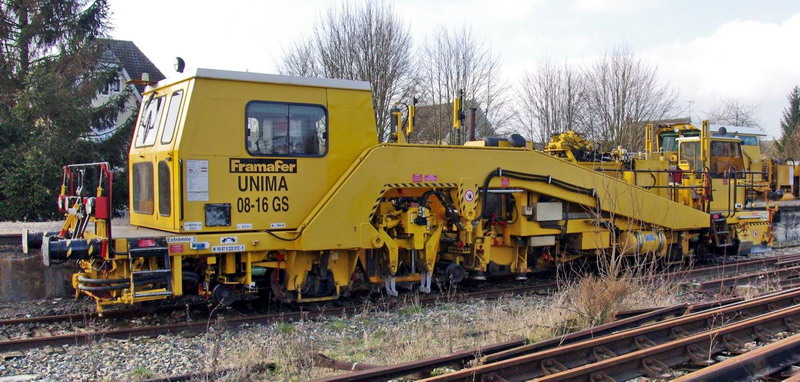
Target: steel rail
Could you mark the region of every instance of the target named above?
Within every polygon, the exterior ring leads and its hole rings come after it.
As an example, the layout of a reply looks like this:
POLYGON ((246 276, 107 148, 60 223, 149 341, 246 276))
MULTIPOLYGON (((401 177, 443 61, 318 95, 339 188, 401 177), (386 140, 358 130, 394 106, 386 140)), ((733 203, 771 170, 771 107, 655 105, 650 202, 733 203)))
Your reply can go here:
POLYGON ((670 342, 673 338, 705 332, 721 323, 737 322, 775 310, 800 303, 800 290, 796 289, 779 294, 756 299, 709 311, 699 312, 646 326, 556 348, 525 355, 432 378, 431 381, 471 381, 494 377, 518 379, 522 378, 533 379, 556 373, 562 370, 578 368, 596 361, 612 354, 615 356, 635 352, 640 349, 670 342))
POLYGON ((783 280, 800 275, 800 266, 793 266, 795 267, 773 269, 773 270, 749 274, 729 277, 707 281, 700 284, 698 289, 708 291, 727 289, 735 287, 738 285, 745 285, 759 280, 770 281, 777 281, 781 279, 783 280))
MULTIPOLYGON (((556 344, 560 346, 610 334, 623 330, 638 328, 653 322, 663 321, 669 318, 679 317, 687 314, 701 312, 743 302, 744 298, 731 298, 717 301, 688 305, 683 304, 643 311, 639 314, 606 324, 534 344, 522 346, 508 351, 484 357, 480 360, 480 364, 486 364, 544 350, 551 347, 541 345, 556 340, 561 340, 556 344)), ((784 291, 766 293, 757 297, 766 297, 778 295, 785 293, 784 291)))
POLYGON ((325 377, 316 381, 323 382, 385 381, 414 374, 427 373, 434 369, 442 367, 455 366, 462 368, 471 362, 482 364, 512 357, 523 352, 529 352, 554 348, 565 344, 572 343, 616 331, 638 326, 646 322, 661 319, 672 315, 678 311, 682 312, 686 309, 686 305, 673 306, 637 317, 633 317, 623 320, 612 322, 608 324, 540 342, 526 345, 524 341, 514 346, 509 346, 508 342, 486 346, 482 348, 434 357, 352 373, 325 377))
POLYGON ((0 245, 21 245, 22 241, 22 234, 0 234, 0 245))
MULTIPOLYGON (((689 305, 683 314, 691 312, 697 312, 715 308, 743 301, 746 300, 742 297, 734 297, 725 299, 708 302, 689 305)), ((619 320, 651 312, 660 309, 667 308, 669 307, 654 307, 652 308, 645 308, 628 310, 616 312, 614 315, 614 320, 619 320)))
POLYGON ((537 379, 541 382, 554 381, 564 382, 580 381, 584 382, 597 381, 625 380, 646 376, 652 378, 670 377, 671 368, 686 364, 705 367, 713 363, 711 357, 724 351, 745 353, 747 350, 742 346, 747 342, 757 339, 763 342, 777 341, 776 332, 798 332, 800 328, 800 306, 796 305, 724 326, 623 355, 609 358, 577 368, 556 373, 537 379))
MULTIPOLYGON (((93 313, 77 313, 57 315, 0 319, 0 326, 28 323, 45 323, 65 321, 85 321, 88 319, 102 319, 109 318, 113 319, 122 318, 131 318, 142 316, 144 313, 137 313, 138 309, 122 309, 120 310, 112 310, 106 311, 101 314, 93 313)), ((700 277, 704 275, 716 274, 720 271, 726 271, 733 272, 742 271, 742 268, 749 268, 779 264, 784 257, 770 258, 744 261, 713 266, 701 267, 691 269, 672 272, 667 272, 652 277, 674 278, 680 277, 700 277), (730 267, 735 264, 739 265, 734 269, 730 267)), ((639 312, 619 312, 617 318, 619 319, 650 311, 656 310, 662 308, 656 308, 644 309, 639 312)), ((512 290, 519 289, 521 293, 527 293, 529 290, 527 286, 505 288, 506 293, 512 293, 512 290)), ((543 290, 557 287, 551 283, 541 284, 543 290)), ((800 254, 795 261, 787 264, 800 263, 800 254)), ((161 308, 169 312, 175 310, 170 308, 161 308)))
POLYGON ((483 354, 492 354, 526 344, 526 339, 518 339, 490 345, 478 347, 441 356, 428 358, 399 364, 386 366, 345 374, 329 376, 314 380, 317 382, 344 382, 367 381, 384 381, 413 374, 425 374, 437 368, 454 365, 463 367, 483 354))
MULTIPOLYGON (((10 325, 33 323, 48 323, 65 321, 68 322, 88 322, 92 320, 103 319, 134 318, 146 315, 137 309, 125 309, 123 310, 115 310, 107 311, 100 315, 97 313, 75 313, 46 316, 40 316, 13 318, 0 319, 0 327, 10 325)), ((169 308, 169 311, 174 311, 176 308, 169 308)), ((162 308, 164 311, 168 308, 162 308)))
MULTIPOLYGON (((665 279, 669 281, 680 281, 689 280, 697 278, 716 277, 725 277, 726 275, 755 270, 763 268, 768 269, 774 268, 776 263, 782 258, 776 256, 753 260, 738 261, 711 266, 700 267, 651 275, 644 277, 644 279, 651 280, 665 279)), ((800 263, 800 258, 796 261, 800 263)))
MULTIPOLYGON (((204 332, 214 322, 208 321, 168 324, 164 325, 113 329, 109 331, 74 333, 51 336, 13 339, 6 341, 0 341, 0 352, 18 351, 50 346, 55 346, 67 344, 76 345, 91 343, 104 338, 127 339, 132 337, 147 336, 154 336, 162 334, 182 332, 204 332)), ((363 305, 331 308, 318 311, 308 311, 286 312, 231 318, 219 321, 219 324, 236 329, 245 324, 257 323, 266 324, 296 320, 302 320, 326 316, 340 316, 359 313, 363 310, 363 305)), ((440 303, 492 298, 526 294, 552 290, 557 287, 556 282, 522 287, 507 288, 482 291, 446 296, 438 295, 420 298, 409 303, 421 306, 428 306, 440 303)), ((373 304, 373 306, 388 309, 409 305, 405 300, 388 300, 373 304)))
POLYGON ((737 356, 676 379, 673 382, 701 382, 710 381, 743 382, 761 379, 771 376, 790 366, 800 363, 800 334, 796 334, 784 339, 737 356))

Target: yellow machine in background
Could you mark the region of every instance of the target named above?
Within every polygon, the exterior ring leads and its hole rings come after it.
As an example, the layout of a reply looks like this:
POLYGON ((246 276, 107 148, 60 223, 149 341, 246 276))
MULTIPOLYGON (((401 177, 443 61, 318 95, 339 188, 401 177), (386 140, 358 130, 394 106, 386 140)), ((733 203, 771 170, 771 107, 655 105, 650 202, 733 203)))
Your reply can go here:
MULTIPOLYGON (((748 252, 752 245, 770 245, 770 210, 750 210, 744 204, 746 178, 737 175, 744 170, 738 139, 711 139, 707 132, 676 139, 674 164, 660 148, 633 162, 621 148, 606 160, 610 165, 593 166, 564 145, 539 152, 519 136, 471 141, 463 145, 425 145, 405 143, 413 128, 413 105, 407 108, 406 127, 400 109, 393 110, 395 143, 377 142, 369 83, 199 69, 180 77, 159 82, 146 90, 129 154, 131 227, 110 229, 108 215, 88 207, 104 195, 86 195, 97 176, 87 175, 90 167, 68 168, 68 173, 81 174, 80 188, 65 180, 62 198, 69 203, 64 230, 44 238, 42 248, 47 261, 77 260, 81 269, 72 280, 76 290, 96 298, 98 305, 142 303, 190 293, 208 295, 217 303, 228 304, 241 294, 266 293, 281 301, 311 302, 336 299, 354 289, 382 286, 389 295, 397 295, 397 283, 416 283, 420 292, 429 292, 435 279, 449 282, 509 275, 524 279, 531 270, 587 256, 646 255, 677 262, 692 256, 748 252), (730 150, 715 156, 719 144, 730 150)), ((100 199, 109 212, 108 199, 100 199)))

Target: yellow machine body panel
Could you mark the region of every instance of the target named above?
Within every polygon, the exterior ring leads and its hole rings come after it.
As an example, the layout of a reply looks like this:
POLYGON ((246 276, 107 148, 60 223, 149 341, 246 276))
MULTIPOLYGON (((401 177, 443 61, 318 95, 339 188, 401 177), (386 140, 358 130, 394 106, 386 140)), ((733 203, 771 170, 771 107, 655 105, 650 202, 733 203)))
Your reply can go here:
MULTIPOLYGON (((389 144, 375 147, 367 151, 353 168, 323 201, 316 214, 309 217, 299 241, 302 248, 310 250, 328 248, 356 248, 370 241, 369 227, 360 223, 368 223, 377 197, 381 195, 381 191, 403 184, 424 188, 436 187, 436 184, 459 184, 465 173, 465 168, 482 178, 498 168, 546 176, 577 186, 595 190, 602 210, 644 222, 675 230, 708 227, 708 214, 664 199, 642 188, 537 151, 520 149, 394 145, 389 144), (429 182, 414 182, 415 178, 436 180, 429 182), (364 232, 361 238, 355 232, 364 232)), ((508 178, 506 187, 533 191, 568 201, 589 206, 589 211, 596 205, 593 197, 583 194, 566 192, 564 188, 544 182, 532 182, 508 178)), ((502 187, 504 182, 501 175, 491 181, 489 187, 502 187)), ((474 194, 480 190, 473 188, 474 194)))
POLYGON ((307 81, 302 84, 264 82, 282 80, 282 76, 267 77, 256 75, 231 76, 229 72, 200 71, 176 83, 154 88, 145 93, 145 100, 169 99, 169 104, 160 107, 158 112, 150 113, 144 108, 134 136, 140 138, 148 128, 159 134, 169 128, 171 105, 177 98, 173 95, 184 89, 192 89, 183 99, 176 137, 170 144, 134 144, 130 153, 131 184, 143 184, 154 192, 131 192, 131 224, 174 232, 296 229, 312 209, 364 149, 376 143, 371 95, 367 84, 349 81, 307 81), (151 113, 161 119, 154 129, 146 122, 151 113), (170 198, 171 213, 151 206, 165 203, 170 198), (162 185, 167 183, 171 186, 167 192, 162 185), (335 142, 335 148, 329 147, 328 142, 335 142))
MULTIPOLYGON (((771 244, 770 226, 773 210, 744 210, 746 164, 737 138, 709 137, 707 122, 701 130, 687 123, 675 128, 647 129, 646 153, 632 154, 620 147, 609 153, 598 153, 580 134, 562 133, 542 152, 520 137, 493 137, 460 145, 407 144, 412 117, 405 128, 401 112, 394 109, 391 136, 397 143, 378 143, 370 85, 362 82, 197 69, 174 79, 165 80, 146 89, 129 153, 131 234, 113 238, 110 231, 83 232, 90 219, 101 229, 111 222, 107 213, 78 215, 75 211, 92 211, 91 198, 76 198, 63 187, 61 196, 72 202, 62 234, 45 240, 49 260, 77 259, 82 270, 72 280, 76 288, 103 305, 147 302, 189 293, 203 294, 219 304, 229 304, 236 294, 265 293, 278 300, 308 302, 335 299, 349 290, 381 283, 389 295, 397 295, 396 282, 419 282, 419 292, 430 293, 433 276, 458 283, 468 277, 483 281, 488 276, 514 275, 524 279, 529 271, 584 257, 620 253, 626 256, 651 255, 678 262, 690 256, 706 257, 731 251, 749 252, 753 245, 771 244)), ((70 168, 83 175, 90 164, 70 168)))

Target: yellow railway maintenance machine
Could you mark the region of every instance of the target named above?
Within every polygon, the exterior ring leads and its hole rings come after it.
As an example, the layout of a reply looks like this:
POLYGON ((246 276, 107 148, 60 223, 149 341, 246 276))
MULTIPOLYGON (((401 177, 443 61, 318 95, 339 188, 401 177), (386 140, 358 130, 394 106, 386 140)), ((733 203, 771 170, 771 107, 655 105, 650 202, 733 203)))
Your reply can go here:
MULTIPOLYGON (((354 288, 382 286, 389 295, 397 295, 397 283, 414 283, 428 293, 435 278, 455 282, 501 275, 524 277, 531 269, 588 255, 645 253, 678 258, 722 248, 718 220, 723 216, 738 225, 726 238, 769 244, 768 225, 751 225, 749 218, 768 224, 767 212, 739 211, 740 194, 724 197, 736 180, 703 170, 715 151, 700 150, 697 157, 689 155, 690 147, 709 147, 708 138, 680 140, 680 179, 673 195, 641 184, 643 177, 614 176, 535 150, 519 136, 468 142, 464 145, 426 145, 405 143, 409 130, 396 110, 395 143, 378 143, 369 83, 199 69, 152 85, 145 92, 129 155, 131 227, 110 227, 111 174, 106 164, 66 166, 60 202, 68 217, 62 230, 42 237, 44 262, 76 260, 81 270, 72 278, 75 289, 94 298, 99 305, 144 303, 195 292, 209 297, 225 305, 244 293, 269 293, 281 301, 306 302, 336 299, 354 288)), ((736 140, 727 140, 732 151, 739 147, 736 140)), ((654 160, 651 167, 669 169, 654 160)), ((671 179, 665 171, 654 178, 671 179)))

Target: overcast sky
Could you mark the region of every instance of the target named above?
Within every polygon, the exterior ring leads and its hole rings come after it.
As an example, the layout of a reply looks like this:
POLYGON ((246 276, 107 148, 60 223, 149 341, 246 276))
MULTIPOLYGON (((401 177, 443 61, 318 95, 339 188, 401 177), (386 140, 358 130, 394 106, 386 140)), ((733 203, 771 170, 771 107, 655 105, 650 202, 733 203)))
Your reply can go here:
MULTIPOLYGON (((622 43, 658 67, 659 73, 677 89, 695 121, 726 98, 734 98, 745 104, 757 105, 760 124, 770 135, 779 136, 781 112, 788 104, 786 97, 793 87, 800 84, 800 1, 794 0, 702 0, 446 0, 404 0, 390 2, 409 27, 416 45, 420 45, 431 31, 441 25, 457 27, 467 24, 501 57, 503 73, 513 85, 524 72, 534 70, 543 58, 585 64, 622 43)), ((273 73, 285 47, 299 37, 309 34, 315 21, 335 1, 313 0, 276 1, 138 0, 111 0, 113 38, 132 41, 168 76, 174 73, 172 64, 176 55, 185 58, 186 66, 273 73)))

